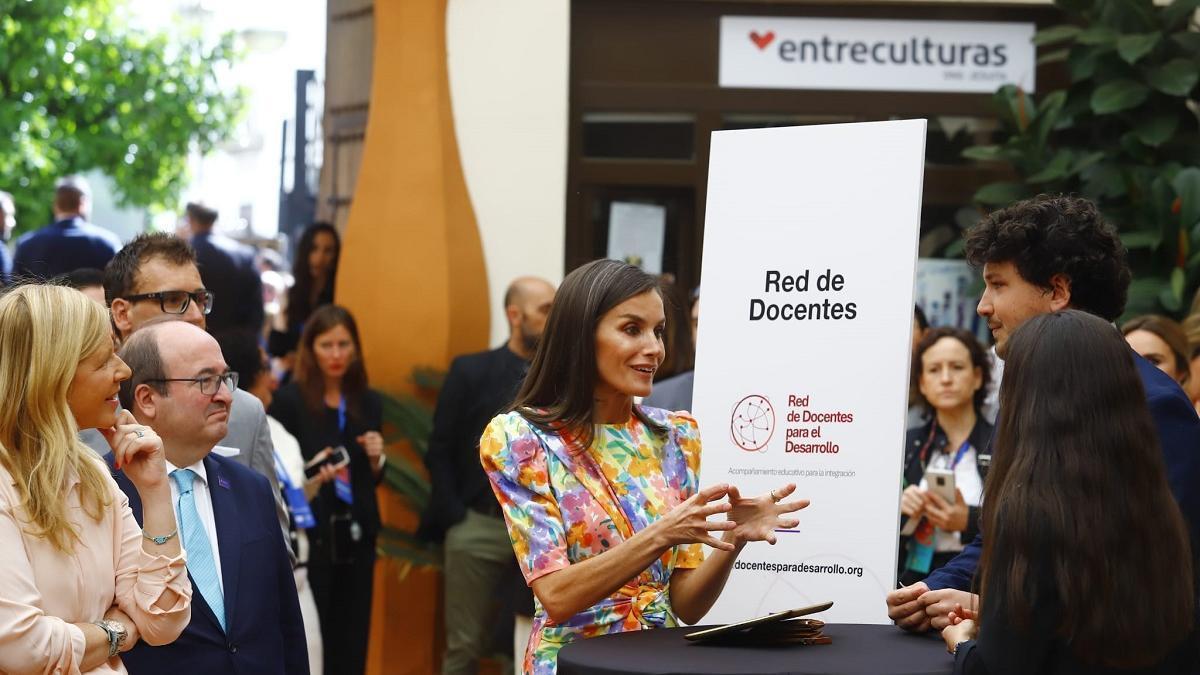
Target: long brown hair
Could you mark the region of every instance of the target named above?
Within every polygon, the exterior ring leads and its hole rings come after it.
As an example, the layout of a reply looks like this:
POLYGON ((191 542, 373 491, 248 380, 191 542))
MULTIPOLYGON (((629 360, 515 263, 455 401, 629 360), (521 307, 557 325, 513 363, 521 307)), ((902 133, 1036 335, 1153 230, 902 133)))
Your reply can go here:
POLYGON ((311 413, 322 413, 325 409, 324 397, 325 389, 324 376, 319 367, 314 352, 314 343, 319 336, 339 326, 344 327, 350 334, 355 350, 355 357, 348 365, 341 384, 342 395, 346 398, 347 413, 352 418, 361 420, 362 403, 368 388, 368 381, 359 334, 354 318, 348 310, 338 305, 326 305, 318 308, 310 315, 300 339, 294 378, 311 413))
POLYGON ((309 264, 309 257, 316 245, 316 236, 321 233, 329 234, 333 238, 335 250, 329 276, 321 290, 321 294, 329 293, 332 298, 332 289, 336 287, 336 278, 341 246, 340 237, 337 230, 333 225, 323 222, 316 222, 306 228, 300 237, 294 259, 292 271, 294 283, 287 293, 287 320, 290 325, 300 324, 306 321, 319 302, 314 304, 313 297, 315 280, 312 276, 309 264))
MULTIPOLYGON (((596 357, 596 330, 600 320, 608 311, 626 300, 650 291, 660 293, 657 279, 636 267, 618 261, 604 259, 585 264, 568 274, 556 294, 543 335, 520 390, 509 410, 516 410, 529 421, 545 431, 564 432, 575 441, 578 450, 589 447, 594 434, 593 420, 595 388, 598 375, 596 357)), ((661 430, 661 426, 648 418, 635 405, 634 414, 651 429, 661 430)))
POLYGON ((1056 634, 1069 643, 1080 661, 1117 667, 1145 666, 1159 660, 1192 630, 1194 596, 1191 556, 1185 524, 1170 489, 1156 431, 1130 350, 1114 326, 1086 312, 1070 310, 1031 318, 1012 335, 1000 395, 1000 415, 983 508, 983 530, 987 532, 980 567, 983 605, 997 603, 1005 617, 1019 627, 1029 625, 1035 597, 1055 597, 1058 622, 1056 634))

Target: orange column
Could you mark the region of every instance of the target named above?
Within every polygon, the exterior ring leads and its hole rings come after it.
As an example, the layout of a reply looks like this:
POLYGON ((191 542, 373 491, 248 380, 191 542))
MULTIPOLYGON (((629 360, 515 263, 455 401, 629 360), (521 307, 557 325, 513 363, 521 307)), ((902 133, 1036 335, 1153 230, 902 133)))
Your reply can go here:
MULTIPOLYGON (((449 96, 445 36, 446 0, 376 0, 374 56, 370 105, 362 162, 348 219, 338 274, 337 301, 351 309, 358 321, 372 386, 393 394, 414 392, 410 375, 415 366, 446 367, 454 355, 486 348, 489 323, 487 280, 479 234, 462 173, 449 96)), ((371 673, 435 673, 440 597, 440 577, 430 570, 414 570, 401 581, 396 566, 382 559, 377 567, 369 667, 371 673)), ((410 508, 383 486, 380 493, 384 522, 410 531, 417 522, 410 508)))

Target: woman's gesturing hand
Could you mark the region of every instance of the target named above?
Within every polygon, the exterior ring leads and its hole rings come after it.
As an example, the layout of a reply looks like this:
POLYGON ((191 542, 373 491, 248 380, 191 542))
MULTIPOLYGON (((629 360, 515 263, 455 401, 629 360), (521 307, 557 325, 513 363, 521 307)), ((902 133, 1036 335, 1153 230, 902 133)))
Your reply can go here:
POLYGON ((714 504, 709 503, 720 499, 728 494, 730 486, 723 484, 708 487, 700 491, 668 512, 651 526, 657 528, 667 547, 683 544, 702 543, 719 550, 732 551, 735 546, 711 535, 710 532, 730 530, 735 527, 735 523, 728 521, 708 521, 709 516, 730 511, 731 505, 726 502, 714 504))
POLYGON ((119 413, 115 427, 99 430, 113 449, 115 466, 122 470, 139 491, 166 484, 167 477, 164 447, 161 439, 153 429, 139 424, 132 414, 127 410, 123 410, 119 413))
POLYGON ((782 517, 786 514, 793 513, 808 506, 810 502, 806 499, 783 501, 796 490, 795 484, 789 484, 752 498, 743 498, 735 486, 728 486, 728 496, 731 507, 727 515, 728 521, 735 524, 733 534, 738 544, 754 541, 766 541, 771 544, 776 544, 775 529, 791 529, 799 524, 799 518, 782 517))

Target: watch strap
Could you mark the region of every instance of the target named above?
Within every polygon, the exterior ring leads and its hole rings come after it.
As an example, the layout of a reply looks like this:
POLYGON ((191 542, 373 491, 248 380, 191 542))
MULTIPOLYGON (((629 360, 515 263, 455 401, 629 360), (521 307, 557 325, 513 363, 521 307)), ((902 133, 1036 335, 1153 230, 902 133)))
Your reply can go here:
POLYGON ((104 630, 107 636, 109 645, 109 658, 117 656, 119 649, 125 637, 124 627, 114 621, 106 620, 94 621, 93 624, 104 630))

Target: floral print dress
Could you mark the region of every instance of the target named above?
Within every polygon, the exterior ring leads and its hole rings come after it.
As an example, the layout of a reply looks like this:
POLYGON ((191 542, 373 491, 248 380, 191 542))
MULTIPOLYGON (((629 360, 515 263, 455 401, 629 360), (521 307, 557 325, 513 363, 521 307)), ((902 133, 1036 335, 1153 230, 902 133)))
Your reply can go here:
MULTIPOLYGON (((527 582, 604 552, 634 535, 697 492, 700 446, 697 422, 690 415, 641 406, 642 413, 663 429, 651 429, 635 415, 625 424, 597 425, 591 446, 582 452, 568 435, 541 431, 515 411, 495 417, 484 431, 480 444, 481 461, 505 516, 513 548, 527 582)), ((536 597, 533 628, 524 658, 524 672, 533 675, 553 675, 556 671, 558 649, 571 641, 605 634, 678 625, 668 597, 672 570, 698 567, 704 559, 701 544, 670 548, 648 568, 610 596, 561 623, 552 621, 536 597)))

